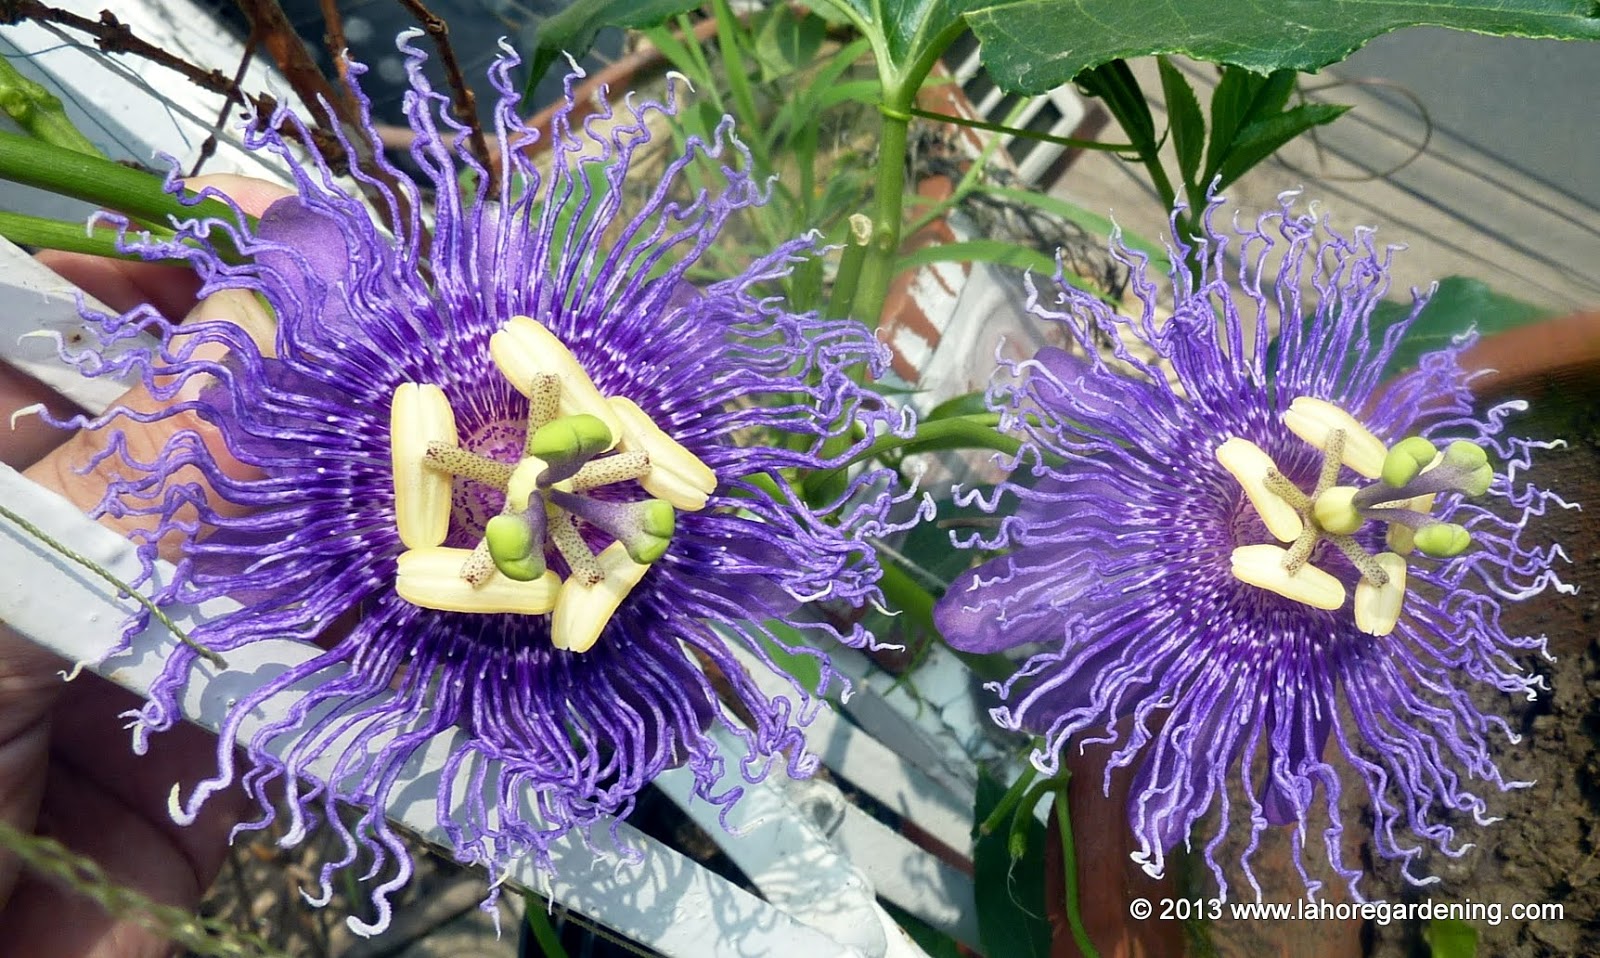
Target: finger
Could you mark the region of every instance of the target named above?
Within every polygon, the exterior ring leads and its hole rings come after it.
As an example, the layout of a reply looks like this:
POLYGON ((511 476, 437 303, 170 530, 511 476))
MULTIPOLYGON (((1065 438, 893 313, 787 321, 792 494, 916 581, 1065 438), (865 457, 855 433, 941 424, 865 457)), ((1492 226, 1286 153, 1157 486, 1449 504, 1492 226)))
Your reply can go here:
MULTIPOLYGON (((80 430, 23 471, 27 478, 64 496, 82 511, 92 512, 101 506, 111 482, 130 471, 130 462, 152 462, 159 458, 170 438, 183 432, 194 432, 204 444, 211 459, 228 477, 242 480, 259 478, 259 471, 236 460, 218 429, 193 408, 182 409, 146 423, 124 416, 101 428, 80 430), (108 452, 119 438, 122 444, 121 452, 108 452)), ((190 317, 207 321, 224 320, 269 337, 273 322, 259 302, 243 291, 231 290, 207 298, 193 309, 190 317)), ((136 414, 156 414, 171 405, 192 402, 214 381, 206 374, 188 375, 171 402, 155 398, 144 384, 132 388, 115 403, 115 408, 136 414)), ((137 531, 154 531, 162 517, 131 513, 101 516, 99 521, 125 537, 137 531)), ((203 473, 190 465, 174 472, 167 479, 172 483, 197 483, 207 494, 207 505, 225 514, 234 514, 232 505, 208 493, 203 473)), ((198 358, 220 360, 224 349, 218 344, 204 344, 194 351, 198 358)), ((182 538, 174 534, 161 541, 161 556, 173 560, 182 538)), ((172 519, 191 522, 199 517, 194 506, 184 506, 172 519)))
MULTIPOLYGON (((110 479, 126 468, 118 456, 102 456, 114 435, 121 434, 129 457, 142 461, 155 460, 171 437, 184 429, 196 431, 219 466, 232 478, 252 478, 256 474, 233 458, 215 427, 190 410, 146 424, 123 418, 114 429, 81 430, 28 467, 25 474, 35 482, 59 492, 85 512, 99 507, 110 479)), ((268 312, 252 294, 242 290, 228 290, 206 298, 187 313, 187 319, 231 321, 246 331, 263 351, 269 353, 276 326, 268 312)), ((141 264, 123 264, 147 269, 104 272, 104 259, 80 257, 62 262, 92 281, 110 281, 113 298, 140 297, 139 302, 153 302, 168 295, 159 286, 170 277, 170 268, 141 264)), ((189 179, 185 185, 194 191, 209 187, 228 194, 246 212, 258 214, 290 192, 278 185, 229 174, 216 174, 189 179)), ((129 390, 115 405, 134 412, 153 413, 164 406, 142 385, 129 390)), ((154 528, 156 517, 129 516, 103 518, 102 522, 125 535, 136 530, 154 528)), ((196 399, 210 377, 196 376, 187 380, 177 398, 181 402, 196 399)), ((203 481, 197 471, 175 477, 179 481, 203 481)), ((177 539, 165 544, 164 558, 171 558, 177 539)), ((221 359, 219 352, 196 351, 204 358, 221 359)), ((14 375, 10 380, 12 390, 21 390, 14 375)), ((215 507, 226 509, 226 504, 213 501, 215 507)), ((138 302, 122 305, 125 310, 138 302)))

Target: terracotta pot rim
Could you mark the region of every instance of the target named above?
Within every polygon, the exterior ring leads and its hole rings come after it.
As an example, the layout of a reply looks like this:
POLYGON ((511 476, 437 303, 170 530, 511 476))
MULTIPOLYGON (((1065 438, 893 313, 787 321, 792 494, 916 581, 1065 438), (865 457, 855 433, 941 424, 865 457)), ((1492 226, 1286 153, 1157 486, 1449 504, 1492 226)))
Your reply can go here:
POLYGON ((1483 337, 1461 356, 1462 367, 1477 373, 1472 383, 1473 391, 1481 397, 1493 397, 1514 392, 1528 397, 1546 393, 1552 382, 1579 384, 1600 382, 1600 311, 1578 313, 1532 324, 1483 337))

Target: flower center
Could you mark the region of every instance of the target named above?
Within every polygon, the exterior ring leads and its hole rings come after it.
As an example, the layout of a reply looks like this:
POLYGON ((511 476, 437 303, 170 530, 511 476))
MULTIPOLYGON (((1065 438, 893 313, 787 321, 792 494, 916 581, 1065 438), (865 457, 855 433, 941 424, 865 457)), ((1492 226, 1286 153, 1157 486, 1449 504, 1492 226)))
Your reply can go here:
POLYGON ((1327 541, 1345 555, 1360 574, 1353 605, 1357 627, 1370 635, 1388 635, 1397 624, 1404 598, 1407 566, 1405 557, 1415 551, 1434 558, 1451 558, 1468 549, 1472 538, 1463 526, 1437 521, 1430 515, 1436 496, 1443 491, 1482 496, 1489 488, 1494 473, 1482 448, 1472 442, 1456 441, 1441 451, 1426 439, 1411 436, 1389 449, 1349 413, 1323 400, 1300 396, 1282 417, 1290 430, 1324 454, 1316 486, 1309 494, 1286 478, 1263 449, 1242 438, 1230 437, 1215 450, 1216 458, 1239 483, 1271 535, 1289 545, 1287 549, 1271 543, 1240 546, 1232 552, 1232 573, 1236 579, 1319 609, 1339 610, 1347 595, 1340 580, 1309 563, 1320 542, 1327 541), (1371 554, 1353 537, 1368 521, 1385 522, 1387 551, 1371 554), (1345 466, 1373 482, 1363 487, 1336 485, 1345 466))
POLYGON ((470 613, 550 614, 553 646, 579 653, 591 648, 625 598, 670 546, 677 510, 699 511, 717 485, 715 472, 659 428, 635 403, 621 396, 604 397, 564 344, 535 319, 515 317, 490 339, 491 356, 501 372, 529 401, 526 435, 516 463, 486 456, 460 446, 453 410, 437 385, 404 383, 396 389, 391 406, 391 443, 398 532, 408 550, 399 557, 396 590, 407 601, 424 608, 470 613), (467 478, 504 493, 504 509, 484 524, 482 538, 473 550, 442 546, 450 530, 452 478, 467 478), (635 481, 650 497, 632 502, 588 494, 593 491, 635 481), (590 548, 588 533, 613 540, 597 553, 590 548), (559 556, 569 573, 564 579, 548 566, 551 556, 559 556))

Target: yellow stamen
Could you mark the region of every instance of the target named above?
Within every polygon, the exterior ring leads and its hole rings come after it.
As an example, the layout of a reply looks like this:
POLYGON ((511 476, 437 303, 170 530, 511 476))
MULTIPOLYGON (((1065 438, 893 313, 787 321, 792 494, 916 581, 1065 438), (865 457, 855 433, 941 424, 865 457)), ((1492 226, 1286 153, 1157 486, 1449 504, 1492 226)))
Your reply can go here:
POLYGON ((429 444, 436 442, 454 446, 459 440, 452 410, 443 392, 436 385, 403 383, 395 391, 391 406, 391 462, 395 493, 396 522, 401 540, 408 548, 417 549, 439 546, 447 535, 450 521, 452 479, 449 474, 427 467, 425 461, 429 444))
POLYGON ((1232 575, 1241 581, 1267 590, 1318 609, 1335 610, 1341 607, 1346 597, 1345 587, 1333 576, 1311 565, 1303 565, 1293 575, 1284 567, 1288 551, 1270 543, 1237 547, 1232 554, 1232 575))
POLYGON ((704 508, 710 495, 717 487, 717 478, 713 470, 660 428, 637 404, 624 397, 611 397, 609 403, 622 424, 622 450, 644 452, 648 457, 650 470, 638 480, 647 492, 681 510, 698 511, 704 508))
POLYGON ((612 438, 606 449, 614 447, 623 427, 596 386, 565 344, 537 320, 521 316, 510 319, 490 340, 491 355, 497 366, 515 388, 527 396, 533 397, 535 377, 545 373, 559 378, 560 392, 558 407, 560 413, 567 415, 589 414, 597 417, 605 424, 612 438))
POLYGON ((1376 636, 1385 636, 1394 631, 1400 615, 1405 592, 1407 567, 1404 558, 1392 552, 1384 552, 1373 557, 1389 577, 1384 586, 1373 586, 1364 579, 1355 588, 1354 607, 1356 625, 1362 632, 1376 636))
POLYGON ((1369 479, 1377 479, 1381 474, 1388 451, 1380 440, 1350 414, 1326 401, 1310 397, 1298 397, 1283 415, 1283 422, 1294 433, 1316 448, 1325 450, 1328 436, 1333 430, 1342 430, 1345 434, 1344 463, 1357 473, 1369 479))
POLYGON ((547 571, 541 578, 527 582, 514 581, 496 572, 477 586, 462 577, 463 568, 474 556, 473 550, 435 547, 408 550, 399 557, 396 590, 403 599, 420 607, 446 611, 472 613, 507 613, 531 615, 547 614, 556 607, 561 581, 554 573, 547 571))
POLYGON ((605 576, 597 583, 587 585, 575 576, 562 583, 551 620, 551 640, 555 648, 577 653, 585 652, 592 647, 622 602, 643 577, 651 566, 632 561, 622 543, 612 543, 596 558, 605 576))
POLYGON ((1219 463, 1235 477, 1272 535, 1285 542, 1293 542, 1303 531, 1303 523, 1296 511, 1282 498, 1266 487, 1266 475, 1276 467, 1269 455, 1252 442, 1232 436, 1217 448, 1215 455, 1219 463))

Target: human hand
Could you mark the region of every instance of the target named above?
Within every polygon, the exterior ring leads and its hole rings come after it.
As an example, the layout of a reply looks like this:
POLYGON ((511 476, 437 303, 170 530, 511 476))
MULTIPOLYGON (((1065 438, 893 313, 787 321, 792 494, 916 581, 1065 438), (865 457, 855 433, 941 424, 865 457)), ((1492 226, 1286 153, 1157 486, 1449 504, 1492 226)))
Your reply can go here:
MULTIPOLYGON (((120 714, 140 704, 135 696, 90 672, 66 684, 59 675, 69 664, 0 625, 0 818, 20 830, 46 835, 97 861, 111 879, 162 903, 193 909, 225 860, 227 835, 242 811, 242 796, 232 793, 215 797, 192 826, 180 827, 169 818, 166 799, 175 781, 187 789, 216 770, 216 741, 201 729, 185 724, 152 739, 147 755, 134 756, 120 714)), ((17 859, 0 849, 0 937, 5 953, 43 958, 155 958, 169 954, 170 944, 128 921, 115 919, 89 900, 37 876, 19 873, 17 859)), ((39 259, 117 312, 148 302, 169 318, 233 319, 254 333, 260 317, 237 299, 218 295, 196 304, 198 279, 185 269, 47 251, 39 259)), ((109 439, 109 430, 84 431, 67 438, 31 416, 9 432, 0 429, 0 459, 87 511, 98 504, 118 463, 114 456, 84 474, 78 471, 109 439)), ((194 428, 220 449, 220 437, 199 418, 177 416, 154 423, 119 422, 133 456, 150 459, 174 432, 194 428)), ((64 402, 36 382, 0 363, 0 419, 35 402, 46 402, 58 416, 68 413, 64 402)), ((191 190, 209 185, 228 193, 246 212, 257 214, 287 192, 272 184, 231 176, 206 176, 188 181, 191 190)), ((118 405, 148 409, 158 405, 143 387, 134 387, 118 405)), ((139 516, 100 520, 123 534, 142 524, 139 516)), ((233 462, 230 472, 247 477, 248 467, 233 462)))

